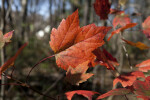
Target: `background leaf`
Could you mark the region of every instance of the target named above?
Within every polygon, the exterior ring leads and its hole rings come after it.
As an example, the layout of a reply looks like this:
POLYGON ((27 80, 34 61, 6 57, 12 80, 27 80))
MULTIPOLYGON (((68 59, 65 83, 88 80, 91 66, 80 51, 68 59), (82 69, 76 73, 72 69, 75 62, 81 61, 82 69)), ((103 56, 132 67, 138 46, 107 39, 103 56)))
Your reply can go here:
POLYGON ((143 29, 143 33, 146 35, 149 40, 150 40, 150 16, 148 16, 142 24, 143 29))
POLYGON ((141 63, 136 65, 137 68, 138 66, 139 70, 139 71, 146 72, 149 70, 150 70, 150 59, 149 59, 147 60, 146 60, 142 62, 141 63))
POLYGON ((136 47, 142 50, 145 50, 150 48, 149 46, 145 45, 145 44, 140 42, 134 43, 130 41, 123 39, 122 40, 124 41, 128 44, 132 46, 136 47))
POLYGON ((109 96, 118 95, 124 95, 130 93, 132 91, 130 89, 122 88, 117 88, 119 89, 115 89, 111 90, 104 94, 100 95, 97 99, 102 99, 109 96))
POLYGON ((137 23, 131 23, 127 24, 124 26, 112 32, 110 38, 109 36, 108 41, 111 39, 114 34, 117 34, 129 28, 131 28, 137 25, 137 23))
POLYGON ((13 66, 14 62, 18 56, 24 48, 26 45, 27 47, 27 43, 25 43, 25 44, 21 46, 14 56, 7 60, 0 68, 0 75, 6 70, 10 67, 13 66))
POLYGON ((77 91, 72 91, 65 93, 67 97, 68 100, 72 100, 73 95, 75 94, 82 95, 87 98, 89 99, 87 100, 92 100, 92 96, 95 94, 100 94, 97 92, 84 90, 75 90, 77 91))
POLYGON ((100 16, 100 19, 103 20, 108 19, 108 15, 110 12, 110 6, 111 6, 109 2, 109 0, 96 0, 94 4, 93 3, 95 11, 98 16, 100 16))
POLYGON ((122 75, 118 76, 120 77, 115 78, 113 82, 113 86, 115 86, 119 81, 121 83, 123 87, 132 86, 135 80, 139 77, 145 78, 144 74, 142 73, 144 72, 136 71, 134 72, 129 73, 122 75))

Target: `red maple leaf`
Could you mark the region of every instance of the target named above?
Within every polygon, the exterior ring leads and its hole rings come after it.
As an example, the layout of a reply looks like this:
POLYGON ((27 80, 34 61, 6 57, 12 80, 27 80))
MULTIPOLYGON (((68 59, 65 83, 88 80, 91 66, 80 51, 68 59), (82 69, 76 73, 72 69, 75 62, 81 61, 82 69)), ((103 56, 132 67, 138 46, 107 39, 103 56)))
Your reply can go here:
POLYGON ((124 95, 130 93, 132 91, 130 89, 122 88, 117 88, 119 89, 115 89, 111 90, 104 94, 100 95, 97 99, 102 99, 109 96, 118 95, 124 95))
POLYGON ((136 80, 133 85, 135 90, 135 93, 138 95, 137 98, 143 98, 145 100, 150 100, 150 76, 149 76, 144 80, 146 81, 142 81, 136 80))
POLYGON ((123 87, 132 86, 134 82, 138 77, 142 77, 145 78, 144 74, 142 73, 144 72, 137 71, 129 73, 128 73, 124 75, 121 75, 114 79, 113 84, 114 87, 119 81, 121 83, 123 87))
POLYGON ((77 10, 65 20, 64 18, 57 29, 53 28, 51 34, 51 38, 50 42, 49 42, 52 49, 55 52, 56 62, 58 66, 66 70, 67 70, 69 66, 73 67, 74 68, 78 66, 80 64, 88 60, 90 61, 94 59, 94 54, 91 52, 95 49, 103 45, 104 44, 104 40, 103 40, 106 34, 111 28, 112 27, 98 27, 93 24, 88 25, 81 28, 79 26, 78 10, 77 10))
POLYGON ((84 90, 75 90, 77 91, 72 91, 65 93, 67 97, 68 100, 72 100, 73 95, 76 94, 81 95, 87 98, 89 99, 87 100, 92 100, 92 96, 95 94, 100 94, 97 92, 84 90))
POLYGON ((114 66, 118 66, 119 65, 116 59, 117 58, 115 58, 107 51, 103 48, 103 50, 102 52, 100 48, 98 48, 94 50, 93 53, 95 54, 96 58, 96 62, 97 62, 101 65, 106 67, 107 69, 111 70, 115 70, 114 66))
POLYGON ((109 0, 96 0, 94 4, 93 3, 95 11, 98 16, 99 16, 101 17, 99 18, 103 20, 108 19, 108 15, 110 12, 110 5, 109 0))
POLYGON ((139 71, 146 72, 149 70, 150 70, 150 59, 149 59, 145 61, 144 61, 139 64, 138 64, 135 66, 139 68, 139 71))
POLYGON ((149 40, 150 40, 150 16, 148 16, 144 22, 142 24, 143 29, 143 33, 146 35, 149 40))

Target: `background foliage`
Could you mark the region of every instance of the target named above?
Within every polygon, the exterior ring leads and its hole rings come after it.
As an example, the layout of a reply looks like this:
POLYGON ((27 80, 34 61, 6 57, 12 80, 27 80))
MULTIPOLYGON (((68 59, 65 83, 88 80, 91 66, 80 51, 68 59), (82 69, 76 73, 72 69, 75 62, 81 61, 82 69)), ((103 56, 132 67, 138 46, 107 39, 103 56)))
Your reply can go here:
MULTIPOLYGON (((5 47, 3 52, 1 52, 1 65, 2 63, 2 55, 4 55, 4 61, 8 60, 8 59, 14 55, 21 45, 28 41, 29 44, 23 51, 17 59, 15 63, 15 67, 14 76, 21 80, 25 80, 26 77, 32 66, 40 60, 53 54, 48 42, 50 38, 51 29, 58 26, 61 20, 71 14, 77 9, 79 10, 80 22, 80 27, 92 23, 94 23, 99 26, 112 26, 112 19, 116 16, 112 15, 109 15, 109 20, 107 21, 100 20, 98 16, 95 13, 93 6, 94 0, 0 0, 0 28, 4 34, 12 30, 15 30, 13 35, 12 42, 5 47)), ((83 83, 79 86, 72 86, 67 84, 63 77, 66 72, 58 68, 53 57, 38 66, 32 72, 29 78, 31 85, 38 90, 49 95, 55 96, 60 95, 61 99, 65 99, 64 93, 71 90, 76 90, 80 89, 98 91, 96 92, 104 93, 112 89, 112 83, 114 78, 110 72, 104 67, 97 66, 91 69, 95 75, 95 76, 88 80, 88 82, 83 83)), ((139 24, 135 27, 126 31, 127 34, 124 34, 127 40, 134 42, 140 41, 150 46, 148 40, 141 31, 141 24, 150 14, 149 10, 150 8, 150 1, 148 0, 142 1, 144 0, 127 0, 128 2, 124 5, 125 13, 129 15, 133 22, 137 23, 139 24)), ((18 86, 12 85, 5 85, 5 100, 47 100, 46 98, 26 88, 18 86)), ((119 71, 122 73, 129 72, 129 66, 127 60, 120 44, 119 38, 116 34, 109 42, 105 44, 106 49, 120 62, 119 71)), ((132 61, 132 66, 142 61, 147 59, 148 56, 150 56, 150 50, 146 50, 142 51, 136 48, 127 45, 128 52, 130 56, 130 60, 132 61)), ((118 0, 110 0, 111 4, 112 2, 111 8, 119 8, 118 0)), ((9 75, 13 69, 11 68, 6 71, 9 75)), ((119 96, 113 98, 115 100, 120 100, 119 96)), ((137 99, 132 96, 129 96, 132 100, 137 99)), ((5 83, 10 83, 10 80, 5 80, 5 83)), ((122 85, 118 85, 119 88, 122 85)), ((107 98, 111 100, 112 98, 107 98)))

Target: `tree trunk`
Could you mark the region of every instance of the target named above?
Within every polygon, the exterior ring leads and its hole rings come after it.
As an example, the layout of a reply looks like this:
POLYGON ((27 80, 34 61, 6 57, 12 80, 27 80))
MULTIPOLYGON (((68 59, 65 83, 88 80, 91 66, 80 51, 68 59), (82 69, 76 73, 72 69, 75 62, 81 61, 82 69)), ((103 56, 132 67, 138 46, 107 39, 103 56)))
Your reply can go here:
POLYGON ((21 0, 22 8, 21 12, 22 20, 22 28, 21 32, 22 36, 21 35, 22 39, 23 40, 27 42, 28 40, 28 36, 26 32, 25 33, 26 28, 27 24, 26 26, 27 22, 26 24, 27 13, 28 7, 27 8, 28 0, 21 0))
MULTIPOLYGON (((5 0, 2 0, 1 5, 2 3, 1 13, 2 17, 1 18, 1 23, 0 24, 1 24, 0 28, 2 31, 3 34, 5 31, 5 6, 4 8, 5 4, 5 0)), ((1 93, 0 100, 5 100, 5 85, 1 85, 1 93)), ((1 65, 3 65, 5 61, 3 60, 5 60, 4 49, 3 47, 1 50, 1 65)), ((1 84, 5 84, 5 78, 3 75, 1 79, 1 84)))
POLYGON ((90 0, 86 0, 84 3, 84 7, 83 18, 83 25, 87 25, 88 23, 89 15, 88 14, 89 12, 90 14, 89 9, 90 0))

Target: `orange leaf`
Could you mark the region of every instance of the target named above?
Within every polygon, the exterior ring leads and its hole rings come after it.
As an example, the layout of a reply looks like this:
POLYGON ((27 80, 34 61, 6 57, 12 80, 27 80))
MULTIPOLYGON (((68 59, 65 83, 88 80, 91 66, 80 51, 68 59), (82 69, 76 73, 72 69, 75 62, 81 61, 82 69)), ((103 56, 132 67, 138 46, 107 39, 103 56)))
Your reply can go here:
POLYGON ((98 16, 100 16, 100 20, 101 19, 103 20, 108 19, 108 15, 110 11, 110 5, 109 0, 96 0, 94 4, 93 3, 95 11, 98 16))
POLYGON ((67 70, 65 79, 70 83, 73 85, 80 85, 78 84, 84 82, 92 76, 95 74, 87 73, 86 72, 88 68, 88 65, 89 61, 87 61, 83 63, 78 65, 76 68, 69 67, 67 70))
POLYGON ((124 75, 121 75, 114 79, 113 84, 114 87, 119 81, 121 83, 123 87, 132 86, 134 82, 138 77, 142 77, 145 78, 144 74, 142 73, 144 72, 137 71, 129 73, 128 73, 124 75))
POLYGON ((104 94, 100 95, 97 99, 98 100, 98 99, 102 99, 109 96, 118 95, 124 95, 130 93, 132 91, 130 89, 122 88, 117 88, 119 89, 115 89, 111 90, 104 94))
POLYGON ((143 29, 143 33, 146 35, 149 40, 150 40, 150 16, 148 16, 144 22, 142 24, 143 29))
POLYGON ((123 39, 122 40, 124 41, 128 44, 132 46, 136 47, 142 50, 149 49, 150 47, 140 42, 134 43, 130 41, 123 39))
POLYGON ((93 24, 88 25, 81 28, 79 27, 78 10, 71 15, 65 20, 63 19, 58 28, 59 29, 54 29, 53 27, 51 34, 51 38, 50 45, 52 49, 56 54, 55 53, 56 61, 57 65, 62 68, 66 70, 67 70, 69 66, 73 67, 74 68, 80 64, 88 60, 90 61, 94 58, 94 54, 93 56, 92 51, 98 47, 103 45, 104 43, 104 41, 103 40, 106 34, 111 28, 112 27, 98 27, 93 24))
POLYGON ((149 70, 150 70, 150 59, 149 59, 145 61, 144 61, 141 63, 136 65, 137 68, 138 66, 139 70, 139 71, 146 72, 149 70))
POLYGON ((112 32, 110 37, 108 38, 108 42, 114 34, 117 34, 125 30, 126 29, 131 28, 137 25, 137 23, 129 23, 131 24, 126 24, 126 25, 112 32))
POLYGON ((84 90, 75 90, 77 91, 72 91, 65 93, 67 97, 68 100, 72 100, 73 95, 76 94, 81 95, 87 98, 89 99, 87 100, 92 100, 92 96, 95 94, 100 94, 97 92, 84 90))
POLYGON ((19 49, 14 56, 7 60, 0 68, 0 75, 6 70, 14 64, 14 62, 18 56, 25 46, 27 46, 27 43, 25 43, 25 44, 20 47, 22 48, 19 48, 19 49))

